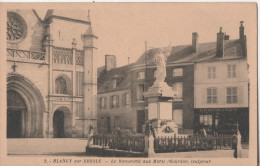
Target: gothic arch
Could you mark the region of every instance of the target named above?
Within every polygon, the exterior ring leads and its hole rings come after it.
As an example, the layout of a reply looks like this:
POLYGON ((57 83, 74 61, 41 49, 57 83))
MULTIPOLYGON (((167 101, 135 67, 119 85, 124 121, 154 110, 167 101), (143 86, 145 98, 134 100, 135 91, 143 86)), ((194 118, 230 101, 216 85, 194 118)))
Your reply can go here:
POLYGON ((64 94, 71 95, 72 93, 72 84, 71 80, 68 76, 64 74, 61 74, 57 76, 55 80, 55 94, 64 94), (66 87, 64 91, 64 88, 63 90, 64 86, 66 87), (65 81, 64 83, 62 81, 64 80, 65 81), (63 92, 66 91, 65 93, 63 92), (64 84, 65 83, 65 85, 64 84))
POLYGON ((64 137, 69 138, 67 137, 72 137, 72 113, 70 109, 68 107, 64 106, 59 106, 53 113, 53 137, 56 138, 60 138, 64 137))
POLYGON ((24 133, 21 137, 30 138, 36 138, 43 137, 43 113, 45 109, 44 101, 41 93, 37 87, 28 79, 21 75, 14 73, 9 73, 7 79, 7 93, 10 92, 16 92, 23 100, 26 106, 26 112, 23 117, 25 122, 24 126, 24 133))

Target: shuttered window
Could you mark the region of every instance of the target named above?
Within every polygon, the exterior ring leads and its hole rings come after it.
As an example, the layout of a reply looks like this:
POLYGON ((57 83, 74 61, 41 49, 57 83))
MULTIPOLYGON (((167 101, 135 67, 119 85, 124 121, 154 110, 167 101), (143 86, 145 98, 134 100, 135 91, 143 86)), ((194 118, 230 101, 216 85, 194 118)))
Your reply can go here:
POLYGON ((228 78, 235 78, 236 76, 236 65, 228 65, 228 78))
POLYGON ((118 108, 119 106, 119 95, 114 95, 112 96, 111 96, 110 100, 111 108, 118 108))
POLYGON ((129 93, 125 93, 125 106, 129 106, 130 104, 130 94, 129 93))
POLYGON ((237 87, 228 87, 227 90, 227 102, 228 104, 237 103, 238 102, 237 87))
POLYGON ((100 97, 99 99, 99 103, 100 109, 105 109, 106 107, 106 97, 100 97))
POLYGON ((137 101, 144 101, 144 95, 143 97, 144 88, 144 84, 141 84, 137 85, 137 87, 136 95, 138 95, 136 97, 137 101))
POLYGON ((215 79, 216 77, 216 67, 211 66, 209 67, 208 68, 208 79, 215 79))
POLYGON ((207 103, 210 104, 216 104, 217 102, 217 88, 207 88, 207 103))

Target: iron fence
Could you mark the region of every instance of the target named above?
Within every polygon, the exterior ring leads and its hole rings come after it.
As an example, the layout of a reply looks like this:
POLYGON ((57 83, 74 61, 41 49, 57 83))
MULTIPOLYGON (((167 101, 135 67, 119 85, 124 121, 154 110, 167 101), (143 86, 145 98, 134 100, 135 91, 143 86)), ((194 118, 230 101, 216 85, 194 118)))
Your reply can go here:
MULTIPOLYGON (((210 135, 206 136, 195 135, 187 137, 178 137, 175 135, 171 137, 158 137, 154 139, 154 150, 156 153, 169 152, 173 152, 196 151, 208 150, 225 149, 235 149, 236 145, 236 135, 226 135, 222 134, 220 135, 210 135)), ((107 148, 111 149, 138 152, 143 152, 145 144, 145 136, 121 135, 93 135, 93 145, 99 146, 103 148, 107 148)))
POLYGON ((231 149, 235 147, 235 137, 231 135, 227 135, 221 134, 223 135, 213 135, 215 136, 210 135, 206 137, 204 136, 194 135, 189 137, 183 138, 185 137, 176 137, 176 135, 173 137, 159 137, 155 138, 154 143, 154 148, 155 152, 172 152, 193 151, 206 150, 227 149, 231 149))
POLYGON ((93 145, 102 146, 103 148, 107 148, 119 150, 125 150, 130 151, 143 152, 144 150, 145 141, 144 136, 123 135, 94 135, 93 138, 93 145))

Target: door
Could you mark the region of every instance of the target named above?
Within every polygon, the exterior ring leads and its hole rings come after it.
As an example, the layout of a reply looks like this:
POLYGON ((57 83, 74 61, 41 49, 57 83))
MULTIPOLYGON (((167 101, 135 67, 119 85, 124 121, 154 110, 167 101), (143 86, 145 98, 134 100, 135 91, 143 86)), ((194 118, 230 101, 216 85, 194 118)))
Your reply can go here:
POLYGON ((138 111, 137 112, 137 131, 138 133, 142 133, 142 128, 145 123, 145 111, 144 110, 140 110, 138 111))
POLYGON ((22 129, 22 111, 12 110, 8 110, 7 113, 7 138, 19 138, 21 137, 22 129))
POLYGON ((56 138, 63 138, 64 136, 64 116, 63 112, 58 110, 59 111, 55 111, 53 119, 53 132, 54 130, 53 137, 56 138))

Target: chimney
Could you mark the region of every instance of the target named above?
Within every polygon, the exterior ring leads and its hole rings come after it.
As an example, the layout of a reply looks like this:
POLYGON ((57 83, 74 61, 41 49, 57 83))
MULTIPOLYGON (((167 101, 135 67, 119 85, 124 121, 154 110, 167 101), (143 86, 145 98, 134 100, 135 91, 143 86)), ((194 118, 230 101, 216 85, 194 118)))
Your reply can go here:
POLYGON ((216 52, 216 56, 220 58, 223 58, 224 54, 224 33, 222 31, 222 27, 220 27, 220 30, 218 34, 217 32, 217 39, 216 52))
POLYGON ((229 40, 229 36, 230 37, 228 34, 227 36, 225 32, 224 39, 225 40, 229 40))
POLYGON ((241 40, 243 40, 245 38, 244 31, 244 26, 243 25, 244 21, 240 21, 239 33, 240 39, 241 40))
POLYGON ((193 32, 192 35, 192 44, 193 52, 197 53, 198 51, 198 40, 199 36, 197 32, 193 32))
POLYGON ((247 57, 247 48, 246 35, 244 33, 244 24, 243 26, 244 21, 240 21, 239 33, 241 44, 242 42, 242 50, 244 57, 247 57))
POLYGON ((114 55, 105 55, 105 68, 108 72, 109 71, 114 68, 116 68, 116 56, 114 55))

